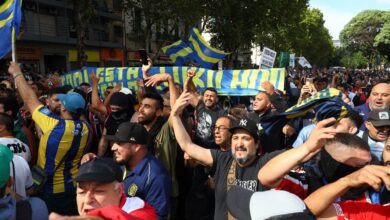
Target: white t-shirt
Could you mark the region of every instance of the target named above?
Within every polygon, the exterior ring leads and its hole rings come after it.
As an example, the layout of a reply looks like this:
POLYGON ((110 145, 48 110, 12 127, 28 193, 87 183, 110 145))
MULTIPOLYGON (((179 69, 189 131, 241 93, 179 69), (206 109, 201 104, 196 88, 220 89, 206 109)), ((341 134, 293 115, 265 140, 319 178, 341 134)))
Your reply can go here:
POLYGON ((11 169, 10 175, 15 177, 14 178, 14 180, 15 192, 23 198, 27 198, 26 191, 26 190, 32 187, 33 185, 32 175, 28 164, 25 159, 20 156, 16 155, 14 155, 13 159, 10 166, 10 171, 11 169), (15 173, 16 175, 14 176, 13 169, 15 169, 15 173))
POLYGON ((18 139, 17 138, 9 137, 4 137, 0 138, 0 144, 2 144, 8 147, 14 154, 15 155, 21 156, 23 158, 28 162, 32 161, 31 160, 31 155, 30 148, 24 143, 18 139))
MULTIPOLYGON (((379 161, 380 160, 381 160, 386 141, 379 141, 373 140, 368 134, 368 144, 370 147, 371 154, 375 155, 379 161)), ((357 135, 358 137, 363 138, 364 131, 361 131, 361 129, 357 135)))

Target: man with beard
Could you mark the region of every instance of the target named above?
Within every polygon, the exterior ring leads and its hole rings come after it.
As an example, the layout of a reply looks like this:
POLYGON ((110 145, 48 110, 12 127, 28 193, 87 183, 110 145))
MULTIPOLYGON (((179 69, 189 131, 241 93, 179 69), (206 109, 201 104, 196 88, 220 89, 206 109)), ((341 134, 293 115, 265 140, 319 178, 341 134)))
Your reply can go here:
POLYGON ((131 121, 129 120, 134 112, 133 104, 128 96, 120 92, 116 92, 111 95, 109 102, 109 109, 111 112, 107 118, 104 126, 102 139, 101 137, 98 148, 98 156, 105 156, 112 157, 112 152, 110 148, 107 148, 108 144, 109 144, 105 138, 105 135, 114 135, 119 125, 123 122, 131 121))
POLYGON ((190 69, 187 73, 187 80, 185 86, 189 92, 191 90, 190 102, 191 106, 195 108, 195 114, 194 112, 195 122, 195 127, 194 125, 195 132, 194 143, 206 148, 211 149, 218 149, 218 147, 214 141, 212 128, 213 128, 218 117, 225 115, 227 115, 227 111, 221 108, 218 103, 218 94, 215 88, 210 87, 205 89, 203 92, 201 99, 197 96, 192 88, 196 88, 193 82, 193 78, 196 74, 195 69, 190 69))
POLYGON ((82 154, 84 153, 88 143, 89 137, 89 127, 84 121, 80 119, 85 107, 85 101, 81 95, 74 92, 58 95, 61 102, 61 109, 59 117, 42 105, 37 97, 31 88, 27 83, 19 66, 15 62, 11 62, 8 72, 13 78, 18 91, 24 103, 32 114, 32 118, 37 125, 42 129, 43 133, 39 144, 37 165, 43 168, 48 177, 47 181, 44 186, 41 196, 48 206, 49 211, 55 211, 64 214, 77 214, 75 196, 75 187, 72 181, 77 173, 82 154))
POLYGON ((140 124, 128 122, 120 124, 115 135, 107 135, 106 139, 113 142, 113 144, 111 148, 114 153, 114 157, 117 163, 125 166, 124 173, 124 190, 128 197, 137 196, 149 203, 155 209, 159 219, 167 219, 169 209, 171 190, 171 180, 163 166, 161 164, 152 154, 148 149, 147 144, 149 135, 144 126, 140 124))
POLYGON ((184 92, 177 100, 171 112, 171 118, 176 138, 182 150, 192 158, 199 161, 202 164, 209 167, 215 171, 214 180, 215 178, 215 208, 214 219, 219 220, 224 220, 228 218, 228 212, 226 204, 226 200, 227 190, 233 185, 238 185, 242 187, 253 191, 266 190, 259 182, 256 177, 259 169, 270 159, 279 152, 258 156, 259 143, 256 124, 247 118, 238 119, 229 130, 232 134, 231 141, 231 151, 224 151, 204 148, 193 143, 185 129, 183 124, 180 119, 180 115, 185 107, 188 106, 191 98, 189 92, 184 92))
MULTIPOLYGON (((359 106, 355 107, 355 111, 356 109, 362 116, 365 121, 368 117, 369 112, 375 109, 384 109, 388 110, 390 106, 390 84, 386 83, 377 83, 372 89, 369 98, 369 102, 359 106)), ((359 129, 365 131, 366 129, 365 124, 363 124, 359 129)))
POLYGON ((46 100, 46 105, 50 111, 57 115, 60 115, 61 101, 57 98, 58 94, 63 94, 65 93, 62 88, 52 88, 54 89, 50 89, 48 93, 48 97, 46 100))
MULTIPOLYGON (((297 195, 303 199, 322 186, 335 181, 342 177, 351 173, 368 164, 371 160, 371 156, 368 144, 358 137, 352 134, 346 133, 336 133, 336 129, 330 125, 336 121, 333 117, 319 122, 307 141, 299 147, 291 149, 277 156, 267 163, 259 172, 258 176, 261 183, 268 187, 289 191, 297 195), (313 162, 309 162, 305 164, 300 169, 299 165, 305 162, 319 152, 319 159, 313 162), (322 141, 316 141, 316 136, 323 139, 322 141)), ((354 200, 359 199, 365 189, 347 192, 341 199, 346 200, 354 200)))
POLYGON ((390 110, 381 110, 375 109, 370 112, 367 119, 365 123, 367 130, 365 131, 360 131, 357 135, 370 145, 371 152, 376 158, 378 160, 381 158, 386 140, 389 135, 390 123, 390 110))
POLYGON ((152 152, 155 152, 154 146, 154 142, 156 137, 165 123, 167 118, 162 117, 163 111, 163 105, 164 101, 160 95, 156 93, 146 93, 142 98, 138 112, 138 123, 142 124, 149 133, 148 147, 151 148, 152 152))

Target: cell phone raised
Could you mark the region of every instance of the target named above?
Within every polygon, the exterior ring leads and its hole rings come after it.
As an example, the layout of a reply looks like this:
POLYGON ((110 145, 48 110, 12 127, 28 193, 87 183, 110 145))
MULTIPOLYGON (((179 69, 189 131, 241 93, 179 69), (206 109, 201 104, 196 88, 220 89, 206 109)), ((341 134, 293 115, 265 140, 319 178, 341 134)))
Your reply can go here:
POLYGON ((148 65, 148 60, 147 53, 145 49, 139 49, 139 51, 141 58, 142 61, 141 61, 143 65, 148 65))

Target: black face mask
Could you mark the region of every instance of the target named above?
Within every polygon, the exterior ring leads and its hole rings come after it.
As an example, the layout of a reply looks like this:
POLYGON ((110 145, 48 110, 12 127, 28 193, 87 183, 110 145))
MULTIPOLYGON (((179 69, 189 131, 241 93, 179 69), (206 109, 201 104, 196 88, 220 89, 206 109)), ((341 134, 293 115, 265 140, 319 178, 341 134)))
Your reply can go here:
POLYGON ((127 109, 123 109, 115 112, 111 112, 113 113, 111 114, 113 118, 113 119, 118 120, 123 120, 127 118, 128 112, 127 114, 127 109))
MULTIPOLYGON (((339 162, 333 159, 329 153, 323 148, 320 152, 320 159, 319 164, 322 171, 327 182, 331 183, 338 180, 339 179, 356 171, 360 168, 357 167, 353 167, 339 162)), ((344 200, 351 199, 357 199, 363 192, 367 190, 368 187, 364 187, 362 188, 355 188, 351 189, 344 194, 341 198, 344 200)))
POLYGON ((333 159, 329 153, 323 148, 320 152, 320 159, 319 163, 325 177, 328 182, 330 183, 335 181, 342 177, 343 177, 359 169, 360 168, 350 166, 339 162, 333 159))

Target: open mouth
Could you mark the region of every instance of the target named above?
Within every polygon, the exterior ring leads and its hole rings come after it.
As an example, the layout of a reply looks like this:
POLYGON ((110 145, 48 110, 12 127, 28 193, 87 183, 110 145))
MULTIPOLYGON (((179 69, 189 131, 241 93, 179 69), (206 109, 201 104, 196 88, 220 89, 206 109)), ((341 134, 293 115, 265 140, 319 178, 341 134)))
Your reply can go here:
POLYGON ((239 152, 246 152, 247 150, 246 149, 242 147, 240 147, 236 148, 236 151, 239 152))

